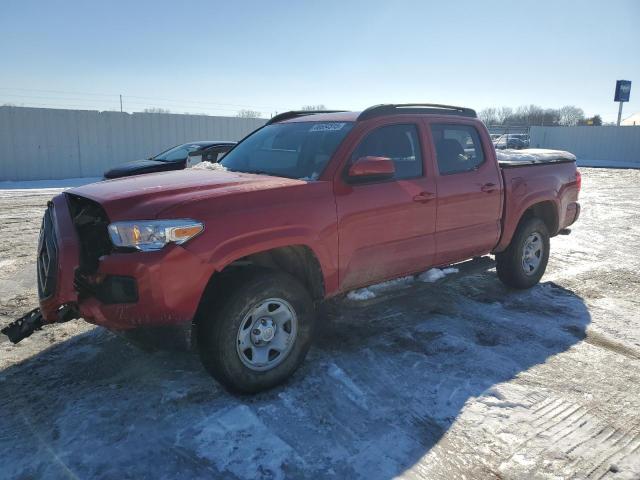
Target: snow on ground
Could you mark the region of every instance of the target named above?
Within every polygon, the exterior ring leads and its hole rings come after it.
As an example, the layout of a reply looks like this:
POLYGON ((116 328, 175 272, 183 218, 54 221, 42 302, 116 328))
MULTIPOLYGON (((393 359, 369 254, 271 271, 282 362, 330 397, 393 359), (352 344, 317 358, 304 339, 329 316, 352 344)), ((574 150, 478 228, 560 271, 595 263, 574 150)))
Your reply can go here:
POLYGON ((621 168, 631 168, 636 169, 640 167, 640 159, 637 158, 635 162, 624 162, 612 160, 604 160, 577 158, 577 166, 582 167, 621 168))
POLYGON ((436 282, 449 274, 457 273, 459 269, 450 267, 445 269, 433 268, 414 276, 407 276, 383 282, 359 289, 348 292, 347 299, 354 301, 362 301, 371 299, 377 297, 376 292, 382 292, 411 284, 417 280, 421 282, 430 283, 436 282))
POLYGON ((418 280, 422 282, 428 283, 432 283, 443 278, 447 275, 457 273, 459 269, 450 267, 442 269, 433 268, 418 275, 418 280))
MULTIPOLYGON (((259 478, 474 479, 571 478, 640 479, 640 258, 636 255, 640 233, 640 170, 585 169, 583 173, 582 216, 571 235, 552 238, 550 267, 541 284, 528 291, 508 290, 497 281, 494 270, 468 272, 433 283, 405 280, 377 291, 375 300, 361 303, 336 299, 323 305, 316 341, 305 363, 288 384, 257 396, 231 396, 206 375, 193 353, 143 352, 113 334, 78 321, 47 328, 16 346, 0 340, 0 478, 259 478)), ((0 325, 36 304, 35 278, 17 280, 19 272, 32 272, 39 223, 47 198, 41 194, 0 199, 0 223, 4 240, 0 245, 0 280, 16 282, 9 290, 0 282, 0 325)))
POLYGON ((13 197, 19 195, 43 195, 52 196, 64 190, 104 180, 102 177, 86 177, 84 178, 77 178, 54 180, 15 181, 0 181, 0 199, 13 197))

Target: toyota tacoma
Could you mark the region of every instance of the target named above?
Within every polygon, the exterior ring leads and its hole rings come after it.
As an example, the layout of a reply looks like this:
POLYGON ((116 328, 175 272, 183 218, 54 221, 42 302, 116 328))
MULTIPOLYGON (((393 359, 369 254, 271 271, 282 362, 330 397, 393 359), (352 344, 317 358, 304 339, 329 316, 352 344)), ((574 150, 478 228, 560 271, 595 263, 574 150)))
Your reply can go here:
POLYGON ((230 390, 254 393, 285 381, 303 361, 313 339, 316 307, 323 299, 383 281, 490 253, 495 255, 498 278, 509 287, 532 288, 544 274, 550 251, 549 239, 576 221, 581 210, 577 201, 582 180, 573 159, 565 157, 499 161, 487 129, 472 109, 434 104, 377 105, 362 111, 289 112, 277 115, 234 147, 215 169, 159 173, 105 181, 71 189, 53 198, 44 214, 37 255, 38 288, 40 307, 2 329, 15 343, 43 325, 78 318, 120 332, 164 331, 193 343, 207 371, 230 390))

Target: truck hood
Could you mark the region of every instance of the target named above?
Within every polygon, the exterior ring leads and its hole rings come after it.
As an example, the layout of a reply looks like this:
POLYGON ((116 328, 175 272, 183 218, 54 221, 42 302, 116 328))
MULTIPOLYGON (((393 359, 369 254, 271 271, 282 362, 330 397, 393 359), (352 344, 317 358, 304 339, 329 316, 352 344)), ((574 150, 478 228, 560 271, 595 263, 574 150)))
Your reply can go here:
POLYGON ((182 171, 162 172, 103 181, 68 190, 68 193, 85 197, 95 201, 102 205, 111 221, 155 218, 164 211, 189 201, 212 199, 237 194, 305 184, 306 181, 273 176, 217 170, 187 169, 182 171))

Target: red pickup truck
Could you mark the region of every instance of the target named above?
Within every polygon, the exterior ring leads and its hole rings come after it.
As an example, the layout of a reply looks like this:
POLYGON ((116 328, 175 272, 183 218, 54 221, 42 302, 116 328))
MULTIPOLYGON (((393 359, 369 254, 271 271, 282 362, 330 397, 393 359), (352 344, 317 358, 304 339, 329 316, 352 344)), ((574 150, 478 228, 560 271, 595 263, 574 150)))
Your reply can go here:
POLYGON ((549 239, 577 220, 581 208, 577 202, 581 179, 574 162, 566 159, 499 163, 488 131, 472 109, 432 104, 378 105, 359 112, 288 112, 274 117, 231 150, 216 169, 158 173, 100 182, 66 191, 49 202, 41 232, 37 261, 40 307, 3 330, 16 342, 43 324, 78 318, 118 331, 145 331, 153 327, 186 332, 196 345, 206 369, 225 386, 236 391, 255 392, 284 382, 302 362, 313 338, 316 303, 322 300, 357 288, 489 253, 495 254, 498 278, 511 287, 527 288, 536 284, 544 273, 549 255, 549 239))

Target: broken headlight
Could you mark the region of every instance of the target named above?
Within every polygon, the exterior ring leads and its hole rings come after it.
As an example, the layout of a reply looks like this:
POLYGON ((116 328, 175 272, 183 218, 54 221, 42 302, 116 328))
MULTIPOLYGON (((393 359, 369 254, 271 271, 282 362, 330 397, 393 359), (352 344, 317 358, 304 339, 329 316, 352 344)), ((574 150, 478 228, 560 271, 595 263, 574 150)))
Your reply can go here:
POLYGON ((204 230, 204 225, 200 222, 189 219, 180 219, 176 220, 158 220, 128 221, 111 223, 108 227, 109 234, 112 242, 116 247, 134 248, 143 251, 152 251, 162 249, 166 244, 171 243, 182 244, 199 234, 204 230))

